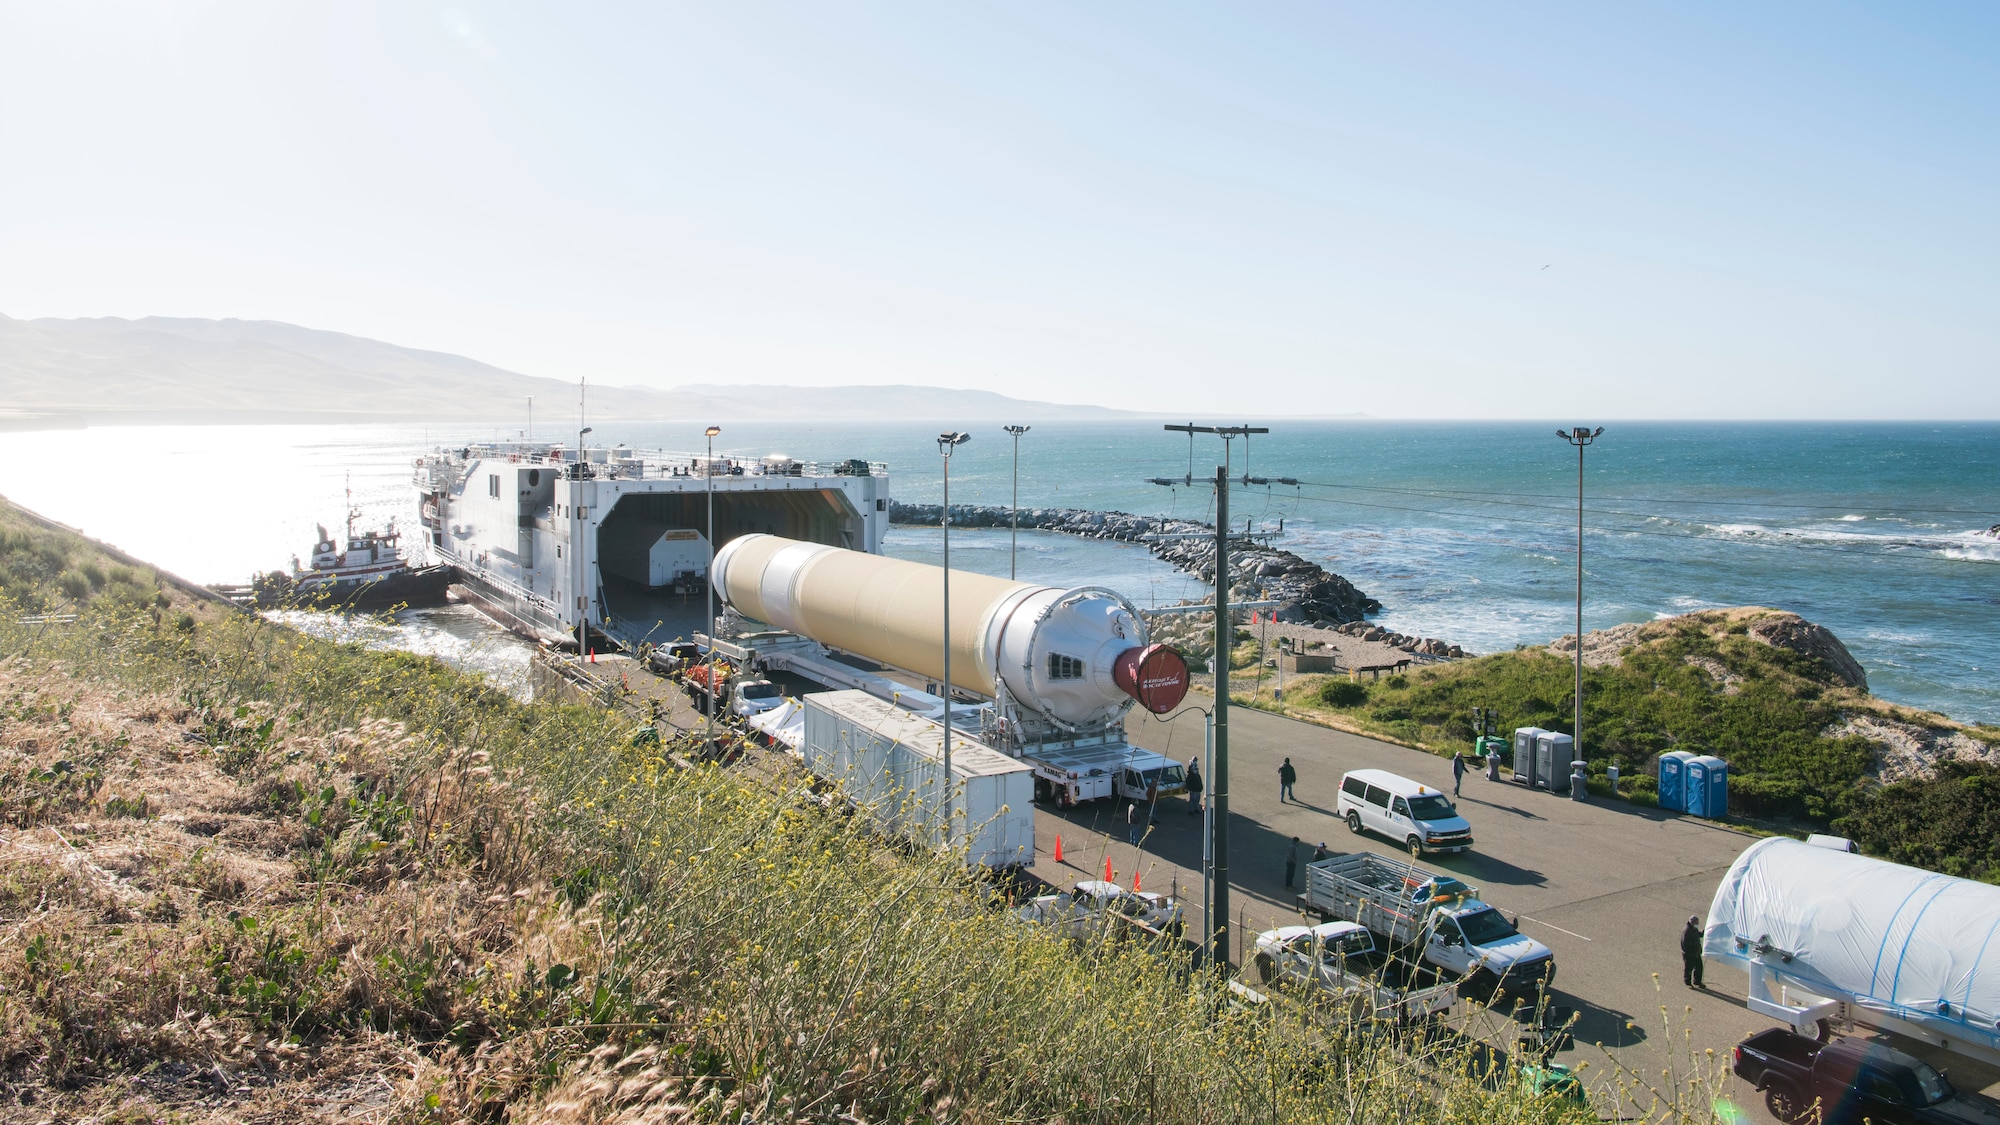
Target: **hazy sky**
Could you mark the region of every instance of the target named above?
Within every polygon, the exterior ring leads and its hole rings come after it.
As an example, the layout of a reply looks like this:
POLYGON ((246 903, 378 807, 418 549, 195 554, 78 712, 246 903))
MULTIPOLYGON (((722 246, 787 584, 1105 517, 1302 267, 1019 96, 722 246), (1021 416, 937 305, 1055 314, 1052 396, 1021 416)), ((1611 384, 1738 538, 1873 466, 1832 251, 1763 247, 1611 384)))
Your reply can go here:
POLYGON ((2000 417, 2000 4, 1097 4, 535 4, 0 1, 0 312, 16 317, 162 314, 277 319, 468 355, 527 373, 605 383, 916 382, 1145 409, 1434 417, 2000 417))

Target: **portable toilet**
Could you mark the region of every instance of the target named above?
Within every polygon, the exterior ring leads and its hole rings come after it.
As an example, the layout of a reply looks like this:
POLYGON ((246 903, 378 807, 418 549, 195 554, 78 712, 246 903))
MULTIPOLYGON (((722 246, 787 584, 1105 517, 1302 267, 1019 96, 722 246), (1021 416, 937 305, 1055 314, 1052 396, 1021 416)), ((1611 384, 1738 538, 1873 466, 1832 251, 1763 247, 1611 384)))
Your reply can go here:
POLYGON ((1515 780, 1533 787, 1536 783, 1537 737, 1546 732, 1538 727, 1516 728, 1514 735, 1513 766, 1515 773, 1515 780))
POLYGON ((1724 819, 1727 811, 1727 768, 1725 760, 1712 756, 1691 757, 1685 764, 1685 811, 1691 815, 1711 819, 1724 819))
POLYGON ((1657 792, 1658 806, 1663 810, 1677 812, 1687 812, 1686 795, 1686 763, 1696 755, 1684 751, 1673 751, 1658 755, 1657 792))
POLYGON ((1536 782, 1551 791, 1563 795, 1568 795, 1574 755, 1574 740, 1570 735, 1544 730, 1536 734, 1536 782))

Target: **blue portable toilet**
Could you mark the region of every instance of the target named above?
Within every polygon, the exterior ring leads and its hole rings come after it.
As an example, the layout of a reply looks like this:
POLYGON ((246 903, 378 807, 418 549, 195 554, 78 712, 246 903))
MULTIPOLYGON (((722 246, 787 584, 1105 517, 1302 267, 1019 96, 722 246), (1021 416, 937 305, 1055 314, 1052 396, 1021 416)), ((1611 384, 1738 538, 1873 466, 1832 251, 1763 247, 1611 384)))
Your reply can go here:
POLYGON ((1715 821, 1721 821, 1730 815, 1730 764, 1711 755, 1688 760, 1688 813, 1715 821))
POLYGON ((1686 763, 1696 755, 1683 751, 1673 751, 1658 755, 1657 798, 1659 807, 1665 811, 1686 812, 1686 763))
POLYGON ((1716 756, 1701 756, 1689 759, 1685 764, 1686 782, 1686 811, 1691 815, 1711 819, 1725 819, 1727 811, 1727 767, 1725 761, 1716 756))
POLYGON ((1537 738, 1546 732, 1538 727, 1516 728, 1513 737, 1513 758, 1514 780, 1533 788, 1536 783, 1537 738))

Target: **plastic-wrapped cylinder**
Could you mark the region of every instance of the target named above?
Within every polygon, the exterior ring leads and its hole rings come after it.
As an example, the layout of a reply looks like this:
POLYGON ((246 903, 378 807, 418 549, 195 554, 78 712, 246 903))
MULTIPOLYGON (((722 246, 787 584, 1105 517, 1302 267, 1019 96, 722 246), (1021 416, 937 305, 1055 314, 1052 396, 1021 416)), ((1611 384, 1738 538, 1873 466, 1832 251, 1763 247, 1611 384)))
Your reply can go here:
MULTIPOLYGON (((1099 725, 1116 719, 1139 697, 1155 710, 1172 709, 1186 688, 1186 667, 1171 649, 1146 651, 1147 629, 1132 606, 1116 593, 1091 586, 1065 590, 953 570, 950 580, 952 679, 956 687, 997 698, 1003 690, 1019 704, 1067 726, 1099 725)), ((943 568, 755 533, 731 540, 715 558, 716 592, 741 615, 933 679, 943 678, 943 568)))

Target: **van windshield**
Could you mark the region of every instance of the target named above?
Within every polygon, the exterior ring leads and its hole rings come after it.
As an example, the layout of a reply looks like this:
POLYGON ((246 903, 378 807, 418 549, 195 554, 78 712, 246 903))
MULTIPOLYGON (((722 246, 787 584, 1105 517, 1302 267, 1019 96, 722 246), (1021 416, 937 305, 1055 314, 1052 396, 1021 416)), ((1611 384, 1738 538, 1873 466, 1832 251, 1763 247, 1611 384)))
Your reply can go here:
POLYGON ((1489 908, 1457 918, 1470 945, 1479 946, 1505 940, 1519 935, 1517 930, 1498 910, 1489 908))
POLYGON ((1457 815, 1454 807, 1441 795, 1410 797, 1409 802, 1411 814, 1414 819, 1421 821, 1431 821, 1449 819, 1457 815))
POLYGON ((1146 770, 1143 774, 1147 786, 1157 783, 1164 787, 1171 787, 1181 785, 1185 782, 1183 766, 1176 764, 1161 769, 1146 770))

